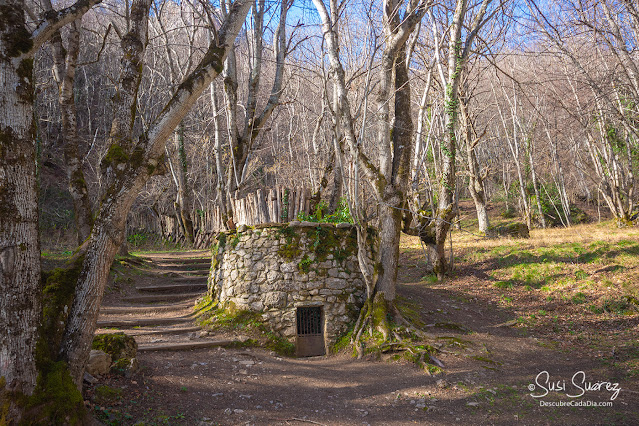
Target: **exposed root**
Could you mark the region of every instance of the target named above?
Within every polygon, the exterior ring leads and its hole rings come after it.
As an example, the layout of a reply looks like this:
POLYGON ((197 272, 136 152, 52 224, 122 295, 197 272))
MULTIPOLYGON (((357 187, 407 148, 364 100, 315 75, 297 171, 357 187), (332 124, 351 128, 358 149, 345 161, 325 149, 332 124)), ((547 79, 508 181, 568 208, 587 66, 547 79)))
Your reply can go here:
POLYGON ((416 327, 403 317, 394 305, 389 306, 380 292, 374 297, 368 299, 360 312, 352 334, 351 342, 359 360, 367 354, 377 354, 392 353, 394 359, 404 359, 415 363, 429 374, 439 371, 444 365, 434 354, 439 351, 439 344, 425 344, 424 341, 431 342, 435 341, 435 336, 423 331, 416 327))

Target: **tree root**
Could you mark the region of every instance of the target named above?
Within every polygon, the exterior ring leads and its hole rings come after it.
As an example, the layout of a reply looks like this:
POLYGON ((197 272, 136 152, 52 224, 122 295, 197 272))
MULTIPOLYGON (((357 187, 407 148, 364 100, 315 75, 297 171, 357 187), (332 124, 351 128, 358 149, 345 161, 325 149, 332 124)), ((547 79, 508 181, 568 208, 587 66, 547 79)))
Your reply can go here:
POLYGON ((412 361, 429 374, 439 371, 444 365, 434 354, 439 352, 439 343, 427 344, 422 342, 435 342, 435 336, 421 330, 405 319, 394 305, 389 306, 380 292, 374 298, 368 298, 361 310, 352 333, 351 342, 359 360, 365 355, 373 353, 381 354, 386 353, 395 353, 394 358, 398 359, 402 358, 412 361))

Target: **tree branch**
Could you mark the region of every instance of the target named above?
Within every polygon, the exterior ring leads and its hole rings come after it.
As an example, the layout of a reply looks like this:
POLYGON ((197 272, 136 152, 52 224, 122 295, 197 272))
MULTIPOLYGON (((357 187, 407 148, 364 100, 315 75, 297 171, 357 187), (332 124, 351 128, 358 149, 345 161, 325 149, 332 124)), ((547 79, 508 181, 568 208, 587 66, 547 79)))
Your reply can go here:
POLYGON ((52 11, 44 13, 44 21, 38 25, 31 35, 32 47, 25 55, 30 57, 58 30, 64 26, 72 22, 84 14, 95 5, 101 3, 102 0, 79 0, 71 6, 58 11, 52 11))

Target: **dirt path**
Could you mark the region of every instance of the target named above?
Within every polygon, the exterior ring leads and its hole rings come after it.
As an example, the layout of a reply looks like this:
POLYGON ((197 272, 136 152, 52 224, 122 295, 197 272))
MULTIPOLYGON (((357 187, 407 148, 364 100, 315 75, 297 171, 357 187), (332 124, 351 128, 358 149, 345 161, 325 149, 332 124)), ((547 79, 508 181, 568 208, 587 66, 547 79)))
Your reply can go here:
MULTIPOLYGON (((195 326, 190 315, 196 289, 203 293, 208 260, 205 252, 145 255, 145 266, 121 281, 105 299, 100 319, 104 328, 120 323, 119 329, 135 336, 142 350, 139 355, 141 370, 131 378, 110 375, 86 390, 95 414, 107 424, 269 425, 322 424, 348 425, 361 424, 422 424, 427 425, 474 424, 639 424, 639 385, 629 379, 615 380, 616 372, 586 353, 509 326, 513 313, 455 281, 433 284, 421 282, 410 258, 405 257, 400 275, 399 294, 406 305, 419 311, 428 328, 445 346, 439 357, 445 364, 444 373, 431 377, 411 364, 387 361, 355 360, 346 354, 304 359, 283 358, 263 349, 226 349, 218 345, 241 336, 208 336, 195 326), (610 407, 541 407, 538 399, 548 403, 566 401, 609 402, 612 393, 604 390, 587 392, 582 398, 568 398, 565 394, 577 391, 570 383, 572 375, 583 370, 587 382, 618 381, 621 391, 610 407), (552 382, 566 383, 566 392, 551 392, 546 398, 533 398, 528 388, 541 371, 548 371, 552 382), (144 294, 168 294, 176 297, 150 304, 131 298, 142 294, 138 288, 163 286, 164 290, 144 291, 144 294), (210 347, 198 349, 162 351, 162 345, 201 343, 210 347), (186 280, 195 287, 183 290, 174 286, 186 280)), ((474 285, 466 279, 464 285, 474 285)))

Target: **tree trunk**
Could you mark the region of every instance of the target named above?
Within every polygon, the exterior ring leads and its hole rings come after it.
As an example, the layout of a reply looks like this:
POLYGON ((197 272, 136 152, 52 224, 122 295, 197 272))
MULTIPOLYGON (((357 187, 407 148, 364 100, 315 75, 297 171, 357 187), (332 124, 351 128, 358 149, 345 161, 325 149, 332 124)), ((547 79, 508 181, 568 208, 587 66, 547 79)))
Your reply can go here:
POLYGON ((531 137, 528 141, 527 149, 532 182, 533 188, 535 194, 538 211, 542 228, 546 228, 546 223, 543 210, 541 201, 540 192, 538 186, 535 168, 535 163, 533 158, 534 148, 534 143, 531 137))
POLYGON ((393 302, 395 297, 396 291, 397 271, 399 260, 399 247, 402 224, 402 214, 399 194, 396 193, 383 200, 379 208, 380 225, 379 232, 379 239, 380 243, 379 254, 380 270, 376 285, 376 291, 383 294, 385 299, 389 302, 393 302))
POLYGON ((478 222, 478 228, 479 232, 486 234, 490 226, 487 210, 487 202, 485 192, 483 186, 483 181, 473 146, 467 145, 467 151, 470 175, 468 188, 475 205, 478 222))
MULTIPOLYGON (((342 173, 343 173, 342 161, 343 157, 339 143, 342 137, 343 137, 339 129, 339 124, 336 122, 333 123, 333 133, 332 137, 333 151, 331 155, 331 158, 334 163, 337 163, 337 167, 331 166, 334 170, 333 177, 333 183, 330 194, 328 210, 331 214, 334 213, 337 208, 339 202, 342 195, 343 181, 342 173)), ((333 106, 337 108, 337 105, 333 106)))
MULTIPOLYGON (((54 75, 58 84, 59 92, 58 100, 61 116, 63 146, 69 192, 72 198, 74 207, 74 217, 77 233, 77 242, 79 247, 89 237, 93 224, 93 219, 91 203, 82 165, 82 160, 79 149, 82 142, 78 134, 76 115, 76 108, 74 92, 75 74, 79 52, 81 17, 69 25, 67 49, 64 48, 60 30, 53 34, 51 44, 54 62, 54 75)), ((48 9, 52 10, 50 2, 45 2, 48 9)))
POLYGON ((30 396, 36 387, 37 377, 35 351, 41 314, 41 274, 38 215, 35 127, 33 116, 34 91, 32 78, 33 66, 33 54, 60 28, 76 19, 98 2, 94 0, 83 0, 54 14, 48 14, 33 33, 26 30, 24 2, 8 0, 0 3, 0 295, 0 406, 2 410, 2 420, 9 424, 18 424, 23 418, 25 406, 19 406, 22 395, 30 396))
POLYGON ((489 228, 489 220, 487 212, 487 198, 484 189, 483 181, 484 177, 481 172, 475 150, 480 140, 474 129, 474 125, 468 111, 468 101, 466 96, 460 96, 460 111, 462 116, 463 132, 466 144, 467 159, 469 174, 469 179, 468 188, 475 205, 478 222, 478 228, 479 232, 486 234, 489 228))
POLYGON ((194 241, 194 229, 191 214, 191 210, 192 202, 188 185, 187 174, 187 160, 184 143, 184 124, 181 122, 175 134, 175 138, 178 163, 176 169, 176 174, 178 183, 177 192, 177 214, 180 216, 182 228, 186 241, 191 246, 194 241))
POLYGON ((457 146, 456 135, 458 125, 459 87, 463 62, 461 40, 461 31, 467 5, 467 0, 458 0, 451 28, 451 34, 449 42, 448 77, 444 102, 446 111, 445 120, 445 138, 442 148, 442 173, 435 227, 435 260, 433 266, 438 279, 442 279, 447 270, 447 262, 445 254, 445 244, 449 229, 456 214, 454 198, 456 183, 456 150, 457 146))
POLYGON ((40 248, 39 244, 35 146, 34 141, 32 60, 22 57, 31 48, 30 35, 26 28, 22 2, 9 0, 0 5, 0 331, 0 407, 9 402, 8 419, 20 419, 20 412, 8 401, 4 401, 4 392, 14 392, 30 395, 35 388, 37 375, 34 354, 41 308, 40 279, 40 248))
POLYGON ((380 254, 381 270, 377 285, 378 291, 382 293, 389 306, 393 306, 397 282, 397 269, 399 262, 399 247, 403 216, 410 175, 410 162, 414 140, 413 133, 414 128, 411 115, 411 97, 408 72, 405 65, 406 61, 406 53, 405 46, 401 46, 394 54, 394 80, 394 106, 395 118, 393 122, 392 142, 393 150, 391 176, 384 192, 379 210, 380 214, 380 254))

